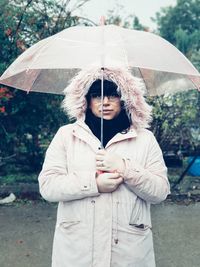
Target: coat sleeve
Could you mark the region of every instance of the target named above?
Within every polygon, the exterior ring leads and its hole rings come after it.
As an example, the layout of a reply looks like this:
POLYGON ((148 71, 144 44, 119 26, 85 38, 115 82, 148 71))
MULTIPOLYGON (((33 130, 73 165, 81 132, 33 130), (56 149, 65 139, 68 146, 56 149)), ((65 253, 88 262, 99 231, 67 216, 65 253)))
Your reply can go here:
POLYGON ((162 152, 153 134, 152 133, 150 138, 145 167, 141 166, 139 163, 134 160, 130 159, 124 159, 126 167, 124 174, 124 181, 128 188, 141 198, 153 204, 159 203, 164 200, 165 200, 167 196, 170 192, 170 187, 167 176, 167 169, 165 165, 163 157, 162 152))
POLYGON ((87 171, 75 171, 72 173, 68 173, 67 166, 66 150, 67 148, 64 144, 63 136, 61 127, 58 131, 54 137, 47 150, 43 166, 38 178, 39 182, 39 187, 42 197, 48 201, 56 202, 63 201, 69 201, 83 198, 88 197, 98 196, 99 194, 96 183, 95 172, 87 171))

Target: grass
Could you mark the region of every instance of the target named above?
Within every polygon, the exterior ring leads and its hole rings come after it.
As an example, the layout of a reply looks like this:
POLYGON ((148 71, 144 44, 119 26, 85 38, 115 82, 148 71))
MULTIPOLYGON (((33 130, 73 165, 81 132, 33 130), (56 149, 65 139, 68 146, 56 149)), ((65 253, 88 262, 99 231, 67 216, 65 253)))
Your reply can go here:
POLYGON ((37 183, 38 173, 30 173, 30 174, 19 172, 15 172, 17 173, 11 173, 6 175, 2 175, 0 179, 0 185, 5 185, 3 184, 10 185, 18 183, 37 183))
MULTIPOLYGON (((9 174, 3 175, 0 176, 0 185, 11 185, 21 183, 38 183, 38 174, 40 173, 27 173, 23 172, 19 171, 10 171, 9 174)), ((200 177, 191 176, 187 174, 177 187, 178 192, 185 192, 197 190, 200 192, 200 177)), ((178 180, 181 174, 184 170, 184 166, 181 168, 168 168, 168 175, 171 186, 178 180)))
MULTIPOLYGON (((181 193, 186 193, 191 192, 196 193, 200 193, 200 177, 198 176, 194 176, 187 174, 186 174, 183 179, 176 187, 177 191, 181 193)), ((169 168, 168 171, 168 175, 171 186, 178 180, 183 171, 184 171, 185 167, 181 167, 183 168, 169 168)))

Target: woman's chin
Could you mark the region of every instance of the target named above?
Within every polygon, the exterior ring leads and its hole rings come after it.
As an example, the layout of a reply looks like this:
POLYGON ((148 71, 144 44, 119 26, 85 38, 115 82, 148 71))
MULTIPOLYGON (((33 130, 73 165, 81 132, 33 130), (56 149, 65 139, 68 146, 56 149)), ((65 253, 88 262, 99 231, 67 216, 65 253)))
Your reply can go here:
MULTIPOLYGON (((114 114, 109 113, 107 114, 103 114, 103 119, 106 120, 111 120, 117 116, 114 114)), ((97 114, 95 115, 99 118, 101 118, 101 114, 97 114)))
POLYGON ((103 118, 105 120, 112 120, 113 118, 113 116, 108 115, 104 115, 103 118))

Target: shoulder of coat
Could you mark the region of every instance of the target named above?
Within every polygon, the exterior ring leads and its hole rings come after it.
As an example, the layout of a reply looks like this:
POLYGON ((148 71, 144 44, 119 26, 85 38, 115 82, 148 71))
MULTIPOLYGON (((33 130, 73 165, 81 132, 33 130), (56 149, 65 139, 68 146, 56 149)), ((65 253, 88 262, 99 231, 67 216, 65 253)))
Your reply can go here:
POLYGON ((155 137, 152 131, 151 131, 147 129, 141 129, 137 130, 137 133, 138 137, 145 138, 154 139, 155 137))
POLYGON ((66 135, 67 134, 71 134, 74 130, 76 128, 76 124, 74 123, 69 123, 71 124, 64 125, 59 128, 59 130, 62 134, 66 135))

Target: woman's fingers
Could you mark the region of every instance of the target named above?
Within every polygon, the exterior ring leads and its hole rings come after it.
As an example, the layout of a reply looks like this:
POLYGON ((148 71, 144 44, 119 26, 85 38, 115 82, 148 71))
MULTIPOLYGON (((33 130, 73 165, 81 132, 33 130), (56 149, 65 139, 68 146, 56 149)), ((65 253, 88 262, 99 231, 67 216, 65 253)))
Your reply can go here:
POLYGON ((118 174, 120 173, 108 172, 104 172, 100 174, 103 175, 107 177, 107 179, 114 179, 123 178, 118 174))
POLYGON ((100 149, 97 153, 97 155, 105 155, 106 154, 106 150, 104 149, 100 149))
POLYGON ((98 155, 97 153, 96 158, 96 160, 100 160, 100 161, 104 160, 105 156, 106 155, 98 155))
POLYGON ((117 189, 117 188, 123 181, 122 177, 117 173, 110 173, 106 172, 104 173, 97 173, 96 179, 97 185, 99 192, 105 193, 112 192, 117 189))

